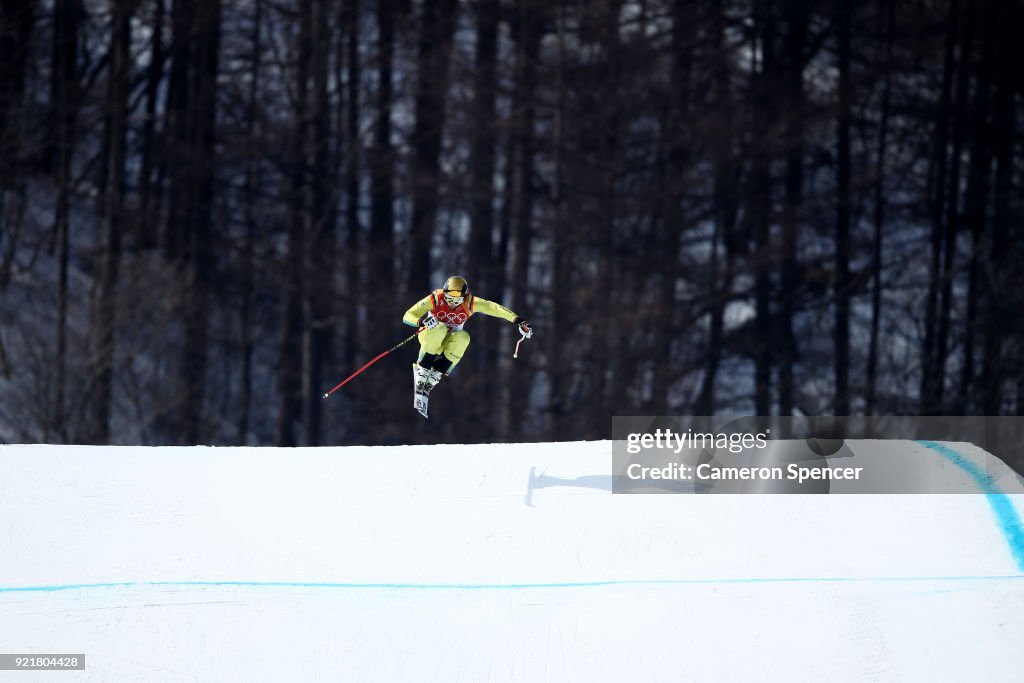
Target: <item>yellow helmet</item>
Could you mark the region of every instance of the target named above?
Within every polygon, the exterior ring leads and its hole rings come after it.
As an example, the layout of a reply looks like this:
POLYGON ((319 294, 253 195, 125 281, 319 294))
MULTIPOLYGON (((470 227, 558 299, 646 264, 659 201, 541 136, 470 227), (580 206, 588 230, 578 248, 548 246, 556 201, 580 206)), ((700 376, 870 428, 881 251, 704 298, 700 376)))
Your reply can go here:
POLYGON ((469 293, 468 283, 462 276, 451 276, 445 282, 443 288, 443 296, 448 305, 453 307, 462 304, 465 300, 469 293))

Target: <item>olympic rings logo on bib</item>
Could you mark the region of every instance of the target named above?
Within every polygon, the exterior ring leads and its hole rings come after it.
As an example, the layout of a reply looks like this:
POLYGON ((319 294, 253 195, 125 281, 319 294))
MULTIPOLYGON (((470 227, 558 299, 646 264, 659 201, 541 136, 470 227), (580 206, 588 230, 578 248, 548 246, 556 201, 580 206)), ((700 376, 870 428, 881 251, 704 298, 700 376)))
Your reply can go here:
POLYGON ((468 317, 466 313, 460 312, 451 312, 442 310, 434 313, 434 315, 438 320, 447 324, 456 325, 465 323, 468 317))

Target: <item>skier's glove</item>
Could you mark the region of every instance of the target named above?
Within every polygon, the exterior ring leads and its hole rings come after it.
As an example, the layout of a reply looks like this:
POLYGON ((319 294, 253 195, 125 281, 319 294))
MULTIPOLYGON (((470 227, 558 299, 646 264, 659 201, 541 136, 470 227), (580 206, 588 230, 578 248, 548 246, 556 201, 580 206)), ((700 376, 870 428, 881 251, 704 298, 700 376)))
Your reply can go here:
POLYGON ((521 318, 517 317, 513 322, 516 324, 521 334, 526 338, 532 337, 533 331, 531 325, 525 320, 521 318))
POLYGON ((423 328, 432 329, 441 323, 437 319, 430 311, 420 318, 418 325, 423 328))

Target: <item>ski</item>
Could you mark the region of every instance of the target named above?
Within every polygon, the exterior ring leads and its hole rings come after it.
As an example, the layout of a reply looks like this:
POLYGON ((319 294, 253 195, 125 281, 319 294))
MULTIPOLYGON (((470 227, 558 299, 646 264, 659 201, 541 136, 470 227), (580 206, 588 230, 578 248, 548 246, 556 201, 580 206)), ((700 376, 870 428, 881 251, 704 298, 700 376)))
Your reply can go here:
POLYGON ((414 397, 414 408, 425 418, 429 419, 428 412, 428 404, 429 400, 428 395, 417 392, 414 397))
POLYGON ((428 412, 429 396, 430 391, 435 387, 442 377, 442 375, 439 371, 422 367, 417 363, 413 363, 414 385, 414 408, 423 415, 424 418, 429 418, 428 412))

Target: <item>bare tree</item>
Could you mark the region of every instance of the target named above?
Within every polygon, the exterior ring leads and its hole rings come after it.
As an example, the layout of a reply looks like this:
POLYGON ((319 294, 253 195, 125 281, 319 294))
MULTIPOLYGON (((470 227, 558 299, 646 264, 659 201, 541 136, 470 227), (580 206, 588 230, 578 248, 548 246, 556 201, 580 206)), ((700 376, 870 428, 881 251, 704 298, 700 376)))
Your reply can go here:
POLYGON ((308 218, 310 207, 304 192, 310 181, 311 172, 306 154, 312 119, 309 82, 313 57, 313 5, 316 0, 300 0, 299 31, 295 45, 296 57, 294 92, 295 107, 289 154, 289 184, 288 245, 286 259, 286 280, 282 321, 282 341, 279 349, 276 375, 278 391, 278 409, 275 442, 280 446, 295 446, 300 444, 296 428, 303 423, 302 412, 305 404, 302 392, 303 363, 302 340, 304 332, 303 315, 303 303, 307 298, 307 272, 305 256, 308 250, 309 229, 308 218))
POLYGON ((871 259, 872 282, 871 315, 866 373, 865 415, 874 415, 876 407, 878 361, 883 281, 883 248, 885 213, 886 152, 887 148, 892 90, 893 48, 895 21, 895 0, 881 0, 879 10, 881 28, 880 32, 884 37, 885 55, 882 62, 885 70, 879 116, 873 199, 874 209, 874 227, 871 259))
POLYGON ((131 19, 137 3, 132 0, 115 0, 112 13, 107 92, 107 185, 104 190, 106 231, 104 236, 102 269, 97 319, 93 323, 91 344, 90 373, 95 376, 95 388, 90 393, 91 418, 86 440, 91 443, 102 444, 110 442, 110 422, 115 363, 115 350, 117 319, 117 295, 123 241, 126 161, 126 140, 128 111, 127 92, 131 37, 131 19))
POLYGON ((407 295, 420 291, 431 281, 432 246, 441 185, 440 159, 449 80, 448 71, 458 7, 456 0, 439 0, 423 4, 417 51, 417 73, 415 103, 415 127, 411 143, 413 154, 411 173, 412 214, 409 244, 410 262, 406 291, 407 295))
POLYGON ((53 63, 51 78, 51 96, 56 145, 56 183, 58 188, 52 249, 56 248, 58 256, 57 330, 56 371, 51 419, 44 432, 44 440, 52 433, 63 438, 68 438, 66 422, 65 387, 67 380, 67 369, 70 236, 69 208, 72 189, 71 166, 75 140, 79 85, 78 42, 83 10, 78 0, 67 0, 54 6, 53 63))
MULTIPOLYGON (((534 228, 533 210, 534 204, 533 177, 534 173, 536 96, 540 42, 542 37, 543 23, 542 5, 535 0, 517 0, 512 18, 512 36, 515 46, 515 68, 511 110, 513 118, 509 123, 510 139, 506 159, 508 173, 506 177, 507 199, 505 203, 508 223, 508 276, 505 301, 513 310, 525 310, 527 305, 527 286, 531 241, 534 228)), ((507 433, 522 421, 527 402, 523 391, 511 391, 513 369, 507 362, 501 402, 503 413, 501 423, 502 433, 507 433)))

